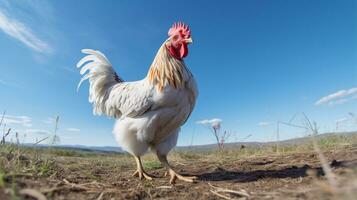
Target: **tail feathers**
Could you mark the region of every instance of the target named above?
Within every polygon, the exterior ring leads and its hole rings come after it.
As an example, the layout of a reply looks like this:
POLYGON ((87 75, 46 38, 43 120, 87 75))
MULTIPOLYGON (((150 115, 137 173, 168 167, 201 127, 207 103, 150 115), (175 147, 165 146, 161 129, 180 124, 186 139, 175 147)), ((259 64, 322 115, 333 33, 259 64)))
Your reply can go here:
POLYGON ((123 81, 116 73, 108 59, 105 56, 105 55, 98 51, 89 49, 83 49, 82 53, 88 54, 80 60, 77 64, 77 68, 80 68, 80 74, 83 75, 78 85, 77 90, 78 90, 83 82, 88 79, 90 84, 89 93, 89 102, 93 103, 93 112, 96 114, 101 114, 106 112, 106 108, 105 104, 109 96, 111 90, 113 86, 123 81))

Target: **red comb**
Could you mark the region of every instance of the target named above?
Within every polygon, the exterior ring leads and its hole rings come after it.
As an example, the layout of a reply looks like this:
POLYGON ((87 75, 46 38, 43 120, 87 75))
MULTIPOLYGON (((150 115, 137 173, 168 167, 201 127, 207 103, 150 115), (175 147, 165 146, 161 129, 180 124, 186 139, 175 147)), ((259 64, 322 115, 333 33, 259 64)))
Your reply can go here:
POLYGON ((189 37, 190 35, 190 30, 188 25, 186 25, 182 22, 177 22, 179 23, 174 23, 170 29, 169 28, 168 35, 170 36, 174 35, 176 32, 181 31, 183 32, 181 33, 189 37))

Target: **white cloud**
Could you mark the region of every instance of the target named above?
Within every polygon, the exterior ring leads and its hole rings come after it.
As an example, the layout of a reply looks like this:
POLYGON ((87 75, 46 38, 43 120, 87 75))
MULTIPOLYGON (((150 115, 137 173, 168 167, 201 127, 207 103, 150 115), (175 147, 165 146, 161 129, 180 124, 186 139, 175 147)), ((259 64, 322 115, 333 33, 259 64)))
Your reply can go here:
POLYGON ((315 104, 316 106, 325 105, 330 105, 343 104, 352 100, 357 99, 357 87, 355 87, 353 88, 347 89, 338 91, 336 92, 321 98, 315 104))
POLYGON ((347 118, 342 118, 335 121, 337 123, 341 123, 349 121, 349 119, 347 118))
POLYGON ((56 119, 52 117, 48 117, 47 119, 42 120, 43 123, 50 124, 54 124, 56 119))
POLYGON ((33 134, 44 135, 48 135, 52 133, 46 130, 40 129, 27 129, 25 132, 29 134, 33 134))
POLYGON ((212 118, 214 119, 209 119, 201 120, 196 122, 197 124, 208 125, 214 128, 220 128, 222 120, 218 118, 212 118))
POLYGON ((67 128, 66 131, 71 132, 80 132, 80 129, 76 128, 67 128))
POLYGON ((23 126, 27 127, 31 127, 32 125, 32 119, 30 117, 26 116, 19 116, 5 115, 3 121, 3 123, 9 125, 14 124, 23 126))
POLYGON ((37 37, 30 28, 21 22, 15 19, 8 16, 3 12, 0 9, 0 30, 12 37, 18 40, 30 48, 38 52, 45 53, 51 52, 51 48, 48 44, 37 37))
POLYGON ((260 122, 256 125, 262 127, 268 126, 272 123, 268 122, 260 122))

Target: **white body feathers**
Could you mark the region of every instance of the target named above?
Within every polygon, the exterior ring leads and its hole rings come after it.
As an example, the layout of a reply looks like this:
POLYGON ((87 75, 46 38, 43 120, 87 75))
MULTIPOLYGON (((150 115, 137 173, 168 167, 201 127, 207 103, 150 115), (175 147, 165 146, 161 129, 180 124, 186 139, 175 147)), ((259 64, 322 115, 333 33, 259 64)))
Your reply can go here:
POLYGON ((139 81, 133 82, 124 82, 115 72, 107 58, 101 52, 87 49, 82 50, 83 53, 89 54, 80 60, 76 67, 82 67, 80 72, 83 77, 80 82, 78 88, 84 80, 89 79, 90 84, 89 93, 89 102, 93 104, 93 113, 99 115, 104 114, 117 119, 113 132, 117 141, 125 150, 134 155, 139 156, 143 154, 150 148, 156 151, 160 154, 165 155, 176 145, 180 126, 184 124, 193 110, 198 92, 195 81, 191 73, 185 65, 183 61, 174 59, 168 54, 166 49, 163 44, 159 50, 150 69, 148 76, 139 81))

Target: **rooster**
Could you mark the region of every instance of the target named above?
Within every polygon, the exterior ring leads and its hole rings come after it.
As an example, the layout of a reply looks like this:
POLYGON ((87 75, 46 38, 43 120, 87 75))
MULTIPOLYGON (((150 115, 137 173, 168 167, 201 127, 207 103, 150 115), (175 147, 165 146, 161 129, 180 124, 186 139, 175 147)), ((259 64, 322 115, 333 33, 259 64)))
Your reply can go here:
POLYGON ((113 132, 117 141, 121 147, 134 157, 137 165, 137 169, 133 175, 143 179, 152 180, 152 176, 144 171, 141 160, 141 156, 146 153, 149 149, 156 154, 159 160, 167 170, 166 175, 170 174, 170 183, 174 183, 176 179, 188 182, 194 182, 196 177, 183 176, 174 171, 167 159, 167 155, 176 145, 180 128, 188 119, 195 105, 198 92, 195 79, 183 60, 188 54, 188 44, 192 43, 191 32, 189 27, 183 23, 179 22, 172 25, 168 32, 168 37, 163 43, 159 49, 150 67, 146 77, 140 81, 127 82, 122 79, 115 71, 105 55, 98 51, 83 48, 82 53, 88 54, 78 62, 77 67, 80 68, 80 74, 83 75, 78 85, 78 89, 84 80, 88 79, 90 84, 89 91, 89 102, 93 104, 93 113, 98 116, 103 114, 116 119, 113 132))

